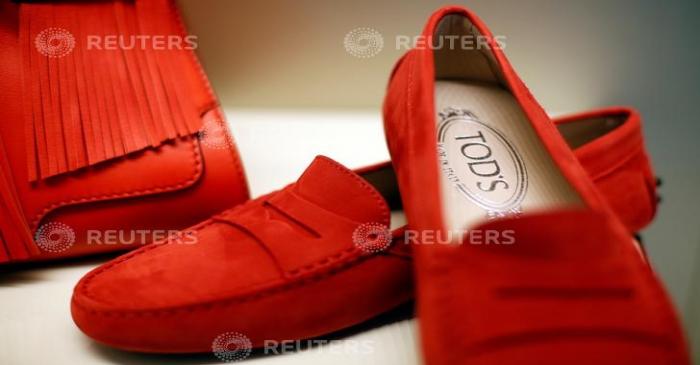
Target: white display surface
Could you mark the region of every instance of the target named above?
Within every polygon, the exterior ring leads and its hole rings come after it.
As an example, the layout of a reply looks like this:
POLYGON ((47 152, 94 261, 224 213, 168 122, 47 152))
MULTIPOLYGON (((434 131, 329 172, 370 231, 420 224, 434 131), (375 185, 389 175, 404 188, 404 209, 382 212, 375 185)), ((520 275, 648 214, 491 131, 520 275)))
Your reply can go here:
MULTIPOLYGON (((82 334, 74 324, 70 316, 69 303, 73 287, 80 277, 110 257, 103 257, 67 262, 0 270, 0 365, 47 364, 222 364, 213 354, 190 356, 164 356, 129 353, 111 349, 95 343, 82 334)), ((356 112, 330 111, 326 112, 227 110, 227 115, 246 170, 252 195, 257 196, 281 187, 295 180, 316 155, 323 154, 353 168, 387 160, 388 156, 379 112, 356 112)), ((260 365, 285 364, 311 365, 316 364, 348 365, 355 364, 410 365, 420 363, 414 319, 406 319, 411 313, 409 308, 347 334, 333 337, 333 343, 283 355, 257 355, 243 363, 260 365)))

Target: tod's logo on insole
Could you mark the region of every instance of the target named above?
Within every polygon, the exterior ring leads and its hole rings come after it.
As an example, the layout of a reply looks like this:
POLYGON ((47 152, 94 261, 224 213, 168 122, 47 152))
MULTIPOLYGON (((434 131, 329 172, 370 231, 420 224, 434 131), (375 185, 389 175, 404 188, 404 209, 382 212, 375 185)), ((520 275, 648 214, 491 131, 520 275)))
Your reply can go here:
POLYGON ((438 127, 438 153, 442 171, 455 188, 466 198, 487 210, 490 216, 496 217, 518 213, 527 188, 527 172, 521 156, 503 133, 481 121, 471 111, 455 108, 445 108, 439 115, 440 121, 438 127))

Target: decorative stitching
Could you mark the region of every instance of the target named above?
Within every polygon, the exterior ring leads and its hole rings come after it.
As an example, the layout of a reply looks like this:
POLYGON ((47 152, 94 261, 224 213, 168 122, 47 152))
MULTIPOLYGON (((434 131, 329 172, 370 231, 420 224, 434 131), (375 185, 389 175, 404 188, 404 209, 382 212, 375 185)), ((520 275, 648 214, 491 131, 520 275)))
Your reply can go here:
POLYGON ((357 249, 353 246, 342 251, 338 253, 328 256, 313 263, 305 265, 299 268, 287 271, 286 276, 289 278, 297 277, 302 275, 306 272, 312 271, 316 268, 320 268, 331 264, 335 261, 343 261, 344 257, 359 253, 357 249))
MULTIPOLYGON (((264 208, 268 209, 285 218, 287 224, 293 225, 299 228, 307 235, 316 239, 322 238, 321 234, 315 229, 306 223, 290 214, 286 210, 282 208, 277 205, 278 201, 276 199, 273 203, 271 199, 267 199, 269 200, 264 201, 262 205, 264 208)), ((307 202, 303 198, 299 196, 290 190, 285 190, 286 194, 302 201, 307 202)), ((313 204, 312 206, 320 209, 321 208, 313 204)), ((308 202, 310 204, 314 203, 308 202)))
MULTIPOLYGON (((408 68, 407 73, 406 100, 406 123, 405 127, 407 132, 408 137, 408 141, 413 141, 413 138, 411 124, 412 126, 411 118, 413 114, 413 105, 411 101, 413 85, 413 70, 416 56, 414 52, 414 55, 409 58, 407 66, 408 68)), ((412 156, 409 152, 407 156, 412 156)))
MULTIPOLYGON (((219 103, 211 86, 211 84, 198 58, 194 52, 190 50, 187 53, 191 62, 198 73, 200 79, 204 86, 210 100, 210 103, 204 107, 201 116, 206 114, 213 110, 221 108, 219 103)), ((238 180, 243 183, 244 193, 248 198, 250 193, 239 152, 234 141, 229 146, 230 157, 233 167, 237 174, 238 180)), ((169 0, 168 5, 175 16, 178 29, 181 35, 187 35, 187 32, 180 9, 177 6, 174 0, 169 0)), ((217 117, 223 121, 226 121, 221 110, 216 110, 217 117)), ((233 141, 233 135, 226 124, 226 128, 233 141)))
POLYGON ((596 181, 600 179, 604 178, 616 172, 622 168, 632 160, 638 157, 643 151, 644 146, 640 144, 636 147, 629 153, 608 167, 604 170, 591 177, 592 180, 596 181))
MULTIPOLYGON (((328 271, 315 276, 309 276, 305 278, 299 275, 303 279, 295 281, 279 281, 270 283, 266 288, 255 293, 232 297, 219 299, 203 303, 197 303, 174 308, 128 311, 102 310, 90 309, 73 299, 72 303, 89 313, 110 317, 136 317, 173 315, 183 313, 191 313, 200 310, 210 310, 216 307, 225 307, 230 305, 248 302, 256 300, 278 293, 287 291, 312 282, 317 282, 335 275, 341 272, 355 263, 359 263, 372 258, 383 257, 379 255, 356 255, 345 261, 341 261, 339 266, 332 268, 328 271)), ((96 301, 100 302, 90 294, 88 290, 89 282, 93 280, 97 275, 116 265, 143 253, 155 248, 151 245, 126 256, 110 265, 99 270, 89 275, 78 289, 87 297, 96 301)))
POLYGON ((232 217, 225 219, 216 216, 212 219, 220 223, 225 224, 239 230, 247 236, 252 240, 264 251, 266 255, 273 263, 275 268, 280 275, 283 276, 285 275, 285 271, 282 265, 272 251, 258 235, 250 229, 246 223, 242 220, 236 219, 232 217))
POLYGON ((231 138, 231 142, 228 147, 229 155, 230 160, 235 172, 238 181, 243 184, 243 191, 245 195, 246 199, 249 199, 250 194, 246 176, 245 175, 244 171, 238 150, 236 146, 233 134, 230 130, 226 121, 225 116, 217 104, 212 109, 208 110, 203 114, 206 114, 212 112, 216 113, 218 119, 224 122, 224 127, 228 133, 231 138))
POLYGON ((201 157, 198 151, 198 142, 193 139, 191 143, 195 164, 195 168, 191 178, 183 182, 167 186, 128 191, 102 194, 95 196, 91 196, 66 200, 51 204, 43 209, 40 213, 36 214, 31 224, 32 230, 36 229, 38 224, 45 215, 58 208, 70 205, 87 203, 90 202, 101 201, 132 197, 172 191, 181 189, 181 188, 190 186, 200 178, 203 170, 201 157))
POLYGON ((339 171, 351 177, 355 182, 365 190, 366 190, 373 196, 377 203, 377 206, 381 209, 382 221, 385 225, 389 224, 390 211, 385 201, 377 191, 370 185, 355 174, 352 173, 343 166, 327 157, 321 156, 322 158, 318 161, 323 161, 325 162, 339 171))
MULTIPOLYGON (((377 257, 387 257, 383 255, 365 253, 353 246, 338 253, 333 254, 301 267, 287 272, 281 280, 271 282, 255 293, 219 299, 203 303, 197 303, 175 308, 129 311, 99 310, 89 309, 73 299, 74 304, 84 311, 98 315, 123 317, 132 316, 146 316, 173 315, 179 313, 210 309, 216 306, 222 306, 255 300, 277 293, 292 289, 310 282, 319 281, 334 275, 353 264, 377 257), (325 268, 329 270, 325 272, 320 272, 316 275, 304 276, 308 273, 312 273, 325 268)), ((168 245, 166 244, 152 244, 124 256, 87 275, 79 285, 76 291, 97 302, 102 302, 89 292, 89 285, 97 276, 114 267, 141 254, 168 245)), ((334 165, 332 160, 325 158, 324 160, 332 166, 349 175, 365 189, 369 191, 376 199, 381 209, 384 220, 388 221, 388 208, 377 191, 370 186, 365 186, 360 178, 343 169, 338 165, 334 165)), ((195 231, 199 231, 216 222, 214 217, 192 228, 195 231)), ((258 198, 242 205, 258 201, 258 198)), ((239 206, 228 211, 232 211, 241 206, 239 206)), ((393 245, 399 240, 393 240, 393 245)))
MULTIPOLYGON (((131 252, 112 261, 87 274, 82 281, 78 284, 80 288, 82 288, 85 295, 90 298, 96 300, 88 291, 88 285, 98 275, 114 267, 115 266, 144 253, 160 247, 166 246, 166 244, 152 243, 148 245, 131 252)), ((214 219, 209 219, 191 228, 191 231, 198 232, 203 229, 214 223, 214 219)), ((170 237, 169 239, 165 242, 170 242, 170 237)))
MULTIPOLYGON (((289 279, 300 276, 307 272, 333 264, 336 261, 342 261, 345 256, 364 253, 354 245, 339 252, 328 255, 313 262, 294 269, 288 270, 283 269, 283 265, 279 262, 277 257, 264 241, 254 232, 252 231, 246 223, 238 219, 233 217, 229 218, 213 218, 222 223, 230 225, 241 230, 253 239, 267 254, 273 262, 281 275, 289 279)), ((317 208, 334 215, 339 219, 348 219, 333 212, 318 206, 293 192, 293 184, 277 192, 272 196, 264 197, 259 204, 262 209, 267 205, 275 209, 284 215, 311 231, 320 238, 319 234, 308 227, 302 222, 274 204, 273 200, 281 194, 287 194, 307 202, 317 208)))
MULTIPOLYGON (((198 73, 200 80, 203 84, 210 102, 202 108, 201 116, 221 107, 216 97, 210 82, 198 58, 194 52, 190 50, 187 53, 191 62, 198 73)), ((248 198, 250 194, 246 178, 238 150, 234 141, 228 147, 230 158, 239 182, 242 182, 245 195, 248 198)), ((176 19, 176 24, 181 35, 187 35, 187 32, 180 9, 177 6, 174 0, 170 0, 168 4, 176 19)), ((217 110, 216 113, 220 120, 225 121, 222 111, 217 110)), ((225 126, 230 135, 233 141, 233 135, 227 126, 225 126)))

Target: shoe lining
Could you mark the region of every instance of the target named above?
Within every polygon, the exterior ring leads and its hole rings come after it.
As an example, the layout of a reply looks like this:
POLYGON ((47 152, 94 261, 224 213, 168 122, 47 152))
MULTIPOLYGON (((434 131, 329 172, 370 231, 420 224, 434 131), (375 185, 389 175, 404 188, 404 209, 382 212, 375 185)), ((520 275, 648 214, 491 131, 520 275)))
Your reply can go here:
MULTIPOLYGON (((435 98, 438 139, 438 160, 441 170, 441 195, 444 221, 447 229, 453 231, 462 231, 485 219, 518 216, 524 212, 544 210, 581 203, 580 198, 558 169, 528 121, 524 112, 510 91, 505 87, 491 52, 483 47, 447 47, 434 49, 436 73, 435 98)), ((445 17, 439 26, 436 35, 464 35, 479 36, 469 22, 462 16, 452 15, 445 17)))
POLYGON ((624 123, 627 118, 625 114, 606 117, 593 117, 560 124, 557 126, 560 132, 564 137, 571 148, 574 149, 582 146, 608 133, 617 128, 624 123))

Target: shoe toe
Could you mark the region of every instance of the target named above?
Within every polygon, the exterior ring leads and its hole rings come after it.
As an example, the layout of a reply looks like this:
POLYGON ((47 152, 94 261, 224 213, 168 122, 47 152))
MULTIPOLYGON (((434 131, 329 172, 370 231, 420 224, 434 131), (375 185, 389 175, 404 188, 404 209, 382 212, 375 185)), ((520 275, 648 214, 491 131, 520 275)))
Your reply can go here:
POLYGON ((173 352, 186 351, 195 347, 201 350, 211 346, 210 336, 202 345, 195 342, 204 327, 196 323, 208 314, 206 310, 208 303, 215 303, 223 298, 244 297, 250 288, 263 287, 281 278, 281 273, 271 259, 258 244, 229 225, 210 221, 193 228, 192 236, 150 245, 120 257, 97 268, 85 276, 75 288, 72 301, 72 313, 75 322, 86 334, 98 341, 116 347, 140 351, 161 352, 173 352))

